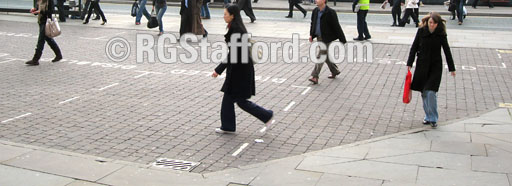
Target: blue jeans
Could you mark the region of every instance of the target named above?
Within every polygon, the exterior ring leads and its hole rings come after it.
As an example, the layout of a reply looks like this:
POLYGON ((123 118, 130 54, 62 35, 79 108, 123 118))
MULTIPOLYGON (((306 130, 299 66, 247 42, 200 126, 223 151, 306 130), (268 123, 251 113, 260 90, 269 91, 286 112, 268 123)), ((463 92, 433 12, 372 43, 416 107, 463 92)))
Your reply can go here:
POLYGON ((459 22, 463 22, 463 12, 464 2, 465 1, 461 0, 459 5, 458 6, 457 10, 456 8, 457 12, 457 15, 459 22))
POLYGON ((157 18, 159 25, 159 31, 162 32, 163 32, 163 25, 162 18, 165 13, 167 9, 167 6, 165 6, 160 8, 156 7, 155 6, 157 17, 157 18))
POLYGON ((435 91, 428 90, 424 90, 422 93, 423 107, 426 115, 424 119, 426 121, 433 122, 437 122, 438 120, 437 103, 437 96, 435 91))
POLYGON ((139 5, 139 11, 137 13, 136 17, 136 21, 138 24, 141 20, 142 15, 148 19, 146 20, 149 20, 151 16, 148 11, 147 11, 145 6, 147 2, 147 0, 140 0, 139 5))
POLYGON ((208 6, 209 3, 205 3, 207 4, 203 4, 201 7, 201 17, 210 18, 209 4, 208 6))

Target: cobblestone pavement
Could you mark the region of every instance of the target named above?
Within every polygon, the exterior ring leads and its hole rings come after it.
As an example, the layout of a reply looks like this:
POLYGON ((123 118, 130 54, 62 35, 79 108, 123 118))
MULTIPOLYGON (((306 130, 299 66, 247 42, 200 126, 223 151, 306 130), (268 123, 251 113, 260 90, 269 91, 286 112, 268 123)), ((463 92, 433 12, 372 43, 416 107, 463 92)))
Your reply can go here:
MULTIPOLYGON (((224 80, 208 77, 216 65, 198 63, 189 64, 135 63, 134 51, 125 63, 113 63, 105 55, 106 38, 121 36, 135 42, 135 33, 147 33, 142 31, 65 26, 66 34, 56 39, 63 51, 65 60, 58 63, 47 62, 54 56, 47 45, 40 66, 27 67, 22 63, 32 57, 36 39, 33 35, 19 33, 37 33, 37 24, 0 21, 0 43, 10 43, 0 49, 0 139, 9 141, 109 158, 142 163, 150 163, 161 157, 201 162, 193 171, 200 173, 209 172, 291 156, 422 127, 423 111, 419 94, 414 92, 412 101, 408 106, 401 102, 402 90, 406 69, 404 62, 408 54, 410 45, 374 44, 374 63, 344 63, 340 64, 341 74, 336 80, 328 80, 327 66, 322 72, 319 85, 311 85, 307 80, 314 65, 310 63, 287 64, 282 62, 255 65, 257 78, 257 95, 250 100, 275 111, 276 124, 267 133, 259 133, 264 124, 237 108, 237 133, 233 135, 221 135, 214 133, 214 128, 220 126, 220 106, 222 94, 219 90, 224 80), (245 143, 250 144, 237 156, 231 155, 245 143), (255 139, 262 139, 264 143, 255 143, 255 139)), ((499 103, 512 101, 511 66, 512 56, 511 51, 474 48, 451 48, 457 67, 457 77, 452 79, 445 70, 438 98, 440 122, 469 116, 497 108, 499 103)), ((277 38, 254 38, 259 41, 285 41, 277 38)), ((209 40, 222 41, 222 35, 210 35, 209 40)), ((308 48, 302 47, 301 53, 306 53, 308 48)))

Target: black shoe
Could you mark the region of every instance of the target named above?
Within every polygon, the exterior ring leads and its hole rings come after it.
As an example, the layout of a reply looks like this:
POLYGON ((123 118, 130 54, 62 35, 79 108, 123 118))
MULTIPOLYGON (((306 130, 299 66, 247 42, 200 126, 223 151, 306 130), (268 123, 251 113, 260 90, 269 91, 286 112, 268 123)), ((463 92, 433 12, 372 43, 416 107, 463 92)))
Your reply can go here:
POLYGON ((57 56, 51 61, 54 62, 58 62, 63 59, 62 56, 57 56))
POLYGON ((254 23, 256 19, 251 19, 251 23, 254 23))
POLYGON ((423 125, 430 125, 431 123, 431 122, 424 120, 423 119, 423 123, 422 121, 423 125))
POLYGON ((287 16, 284 18, 292 18, 292 16, 287 16))
POLYGON ((365 37, 364 40, 368 40, 371 39, 371 36, 367 37, 365 37))
POLYGON ((365 39, 363 38, 357 37, 352 39, 355 41, 363 41, 365 39))
POLYGON ((208 35, 208 33, 205 29, 205 34, 203 34, 203 38, 206 38, 208 35))
POLYGON ((394 23, 391 25, 389 26, 394 27, 399 26, 395 23, 394 23))
POLYGON ((38 61, 30 60, 31 61, 27 61, 25 64, 29 66, 35 66, 39 65, 39 62, 38 61))
POLYGON ((415 24, 416 28, 419 27, 419 24, 417 23, 415 24))
POLYGON ((437 128, 437 126, 438 126, 436 122, 432 122, 431 125, 432 128, 437 128))
POLYGON ((82 23, 84 24, 88 24, 89 21, 87 20, 82 23))
POLYGON ((307 16, 307 12, 303 12, 304 16, 303 18, 305 18, 307 16))
POLYGON ((477 9, 477 7, 475 6, 471 6, 475 9, 477 9))
POLYGON ((406 23, 409 24, 410 24, 410 19, 407 19, 406 23))
POLYGON ((93 20, 100 20, 100 17, 98 16, 92 19, 93 20))
POLYGON ((454 15, 451 19, 451 20, 455 20, 455 16, 454 15))
POLYGON ((108 22, 106 20, 102 22, 101 25, 104 25, 108 22))

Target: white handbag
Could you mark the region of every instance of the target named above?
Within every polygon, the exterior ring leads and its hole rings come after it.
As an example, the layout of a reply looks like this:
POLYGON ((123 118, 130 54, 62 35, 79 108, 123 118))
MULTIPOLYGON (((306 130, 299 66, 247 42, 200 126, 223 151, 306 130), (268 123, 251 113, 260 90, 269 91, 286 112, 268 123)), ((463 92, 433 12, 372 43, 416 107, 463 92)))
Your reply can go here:
POLYGON ((45 27, 45 34, 47 37, 52 38, 59 36, 61 34, 61 30, 57 19, 55 18, 48 18, 45 27))

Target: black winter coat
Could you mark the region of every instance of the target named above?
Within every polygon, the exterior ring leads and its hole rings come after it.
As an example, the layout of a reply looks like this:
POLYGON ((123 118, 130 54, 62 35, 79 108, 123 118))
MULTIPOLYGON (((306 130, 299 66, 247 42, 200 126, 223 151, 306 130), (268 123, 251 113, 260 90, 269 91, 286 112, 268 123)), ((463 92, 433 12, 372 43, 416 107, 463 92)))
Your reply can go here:
MULTIPOLYGON (((48 18, 52 19, 52 15, 54 12, 54 4, 53 0, 47 0, 48 4, 48 7, 46 11, 41 11, 39 16, 38 14, 38 23, 41 24, 46 24, 48 18)), ((39 5, 38 6, 37 4, 36 9, 39 10, 39 5)))
MULTIPOLYGON (((221 91, 226 93, 236 98, 248 99, 255 94, 255 77, 253 62, 249 57, 248 63, 242 63, 242 47, 237 47, 237 61, 231 61, 231 52, 234 48, 229 48, 228 58, 227 63, 223 63, 219 64, 215 70, 216 74, 220 74, 226 69, 227 69, 225 82, 222 87, 221 91)), ((232 34, 237 33, 243 34, 247 32, 240 26, 236 24, 232 24, 229 29, 225 37, 225 41, 229 44, 232 34)))
POLYGON ((417 55, 416 66, 411 85, 411 89, 417 91, 431 90, 437 92, 439 88, 442 77, 443 65, 441 51, 441 47, 443 47, 447 62, 448 68, 450 72, 455 71, 455 68, 452 56, 448 42, 446 32, 439 27, 431 34, 427 26, 419 28, 410 51, 409 57, 406 65, 412 67, 412 66, 417 55))
MULTIPOLYGON (((345 43, 347 42, 343 31, 339 23, 337 14, 336 14, 335 10, 332 9, 326 5, 324 9, 324 13, 323 13, 321 18, 320 19, 320 29, 322 37, 324 43, 329 43, 335 40, 339 39, 340 42, 345 43)), ((317 17, 320 10, 317 6, 313 11, 312 18, 311 16, 310 36, 315 37, 317 17)))

